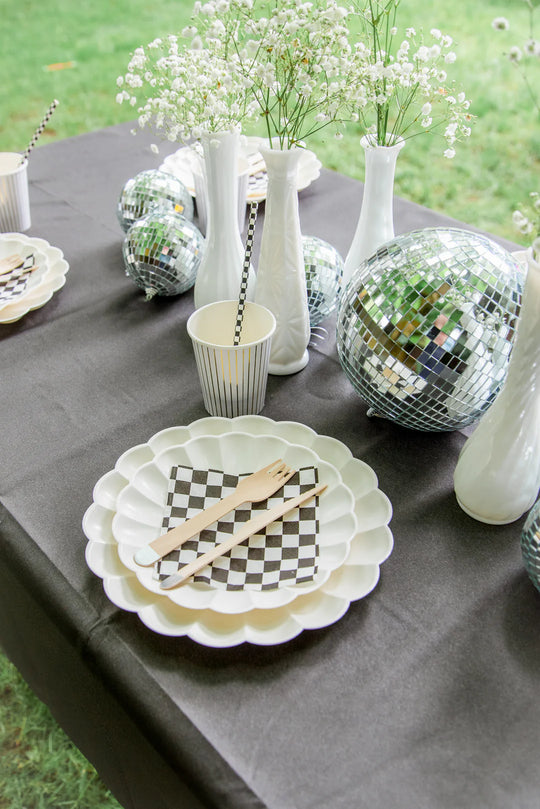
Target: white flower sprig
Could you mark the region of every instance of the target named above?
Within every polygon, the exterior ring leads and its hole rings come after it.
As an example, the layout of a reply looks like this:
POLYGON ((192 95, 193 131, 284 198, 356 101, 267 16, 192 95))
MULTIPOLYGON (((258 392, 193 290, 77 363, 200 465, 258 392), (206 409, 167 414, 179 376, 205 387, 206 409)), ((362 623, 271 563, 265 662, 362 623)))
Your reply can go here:
POLYGON ((527 237, 531 245, 534 259, 540 262, 540 194, 537 192, 530 192, 528 201, 517 208, 513 213, 512 219, 515 226, 520 234, 527 237))
POLYGON ((469 111, 470 103, 465 94, 448 81, 447 71, 457 58, 452 48, 452 38, 435 28, 430 31, 431 40, 426 43, 422 35, 413 28, 406 29, 403 37, 398 40, 397 10, 401 0, 369 0, 360 15, 364 29, 364 39, 356 45, 356 79, 359 90, 356 103, 360 120, 373 135, 378 145, 393 145, 399 139, 405 140, 420 133, 439 132, 446 142, 445 158, 455 157, 455 144, 470 136, 473 117, 469 111))
POLYGON ((323 127, 333 124, 338 131, 347 118, 355 89, 351 82, 353 54, 347 22, 352 12, 338 5, 337 0, 320 0, 316 3, 287 0, 210 0, 204 3, 196 2, 191 26, 183 32, 224 60, 232 60, 256 101, 270 142, 282 148, 297 145, 323 127))
POLYGON ((174 142, 186 141, 192 138, 199 139, 204 133, 214 133, 239 129, 244 121, 254 119, 258 111, 257 105, 249 92, 249 84, 238 69, 237 60, 234 54, 225 60, 203 48, 197 49, 179 41, 177 36, 171 35, 164 39, 156 39, 144 48, 140 47, 133 53, 126 75, 116 80, 120 90, 115 99, 120 103, 127 102, 138 109, 138 123, 140 127, 151 126, 174 142))
MULTIPOLYGON (((527 70, 530 64, 531 60, 540 60, 540 41, 536 38, 534 29, 535 23, 534 15, 535 11, 535 4, 530 0, 522 0, 527 7, 528 15, 528 38, 520 45, 514 45, 510 47, 507 53, 507 57, 520 71, 526 87, 534 107, 540 114, 540 98, 535 88, 535 83, 531 82, 527 74, 527 70)), ((492 22, 492 27, 499 32, 510 30, 510 23, 506 17, 497 17, 492 22)))

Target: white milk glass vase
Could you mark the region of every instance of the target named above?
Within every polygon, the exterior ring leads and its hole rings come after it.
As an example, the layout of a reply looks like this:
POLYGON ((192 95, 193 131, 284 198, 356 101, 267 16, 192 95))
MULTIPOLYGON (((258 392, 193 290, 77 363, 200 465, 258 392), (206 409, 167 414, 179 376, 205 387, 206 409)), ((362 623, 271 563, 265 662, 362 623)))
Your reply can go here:
POLYGON ((263 146, 260 150, 266 164, 268 183, 255 294, 255 302, 267 307, 273 314, 276 320, 276 329, 272 341, 269 368, 269 373, 279 375, 292 374, 304 369, 309 359, 307 347, 310 339, 310 325, 297 189, 297 170, 301 152, 299 148, 275 149, 263 146))
POLYGON ((343 279, 343 284, 347 283, 363 261, 371 256, 380 246, 394 237, 393 210, 394 181, 397 158, 405 143, 404 139, 398 139, 396 143, 390 146, 384 146, 374 143, 371 136, 367 135, 362 138, 360 142, 364 150, 365 158, 365 176, 364 189, 360 215, 351 245, 345 261, 343 279))
MULTIPOLYGON (((245 251, 241 238, 238 223, 238 170, 240 139, 239 134, 234 132, 220 132, 207 134, 201 138, 204 156, 207 194, 206 198, 207 210, 206 235, 204 252, 199 268, 194 288, 194 300, 196 309, 217 301, 238 299, 245 251)), ((253 300, 255 277, 251 268, 247 296, 248 300, 253 300)))
POLYGON ((486 413, 460 453, 454 475, 454 489, 459 504, 466 513, 481 522, 493 524, 508 524, 518 519, 535 503, 540 485, 540 267, 529 250, 527 254, 527 274, 523 291, 521 312, 504 386, 494 403, 486 413))

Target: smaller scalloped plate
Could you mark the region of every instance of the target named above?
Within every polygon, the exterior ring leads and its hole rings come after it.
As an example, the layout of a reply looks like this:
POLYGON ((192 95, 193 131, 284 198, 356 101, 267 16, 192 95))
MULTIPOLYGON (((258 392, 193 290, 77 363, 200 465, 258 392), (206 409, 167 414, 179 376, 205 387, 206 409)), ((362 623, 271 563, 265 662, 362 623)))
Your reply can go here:
POLYGON ((69 269, 68 264, 59 248, 51 246, 46 240, 17 233, 0 234, 0 258, 13 254, 23 255, 33 250, 38 268, 33 272, 23 293, 14 298, 0 305, 0 323, 12 323, 18 320, 30 311, 42 307, 65 283, 65 276, 69 269))
MULTIPOLYGON (((263 160, 258 151, 261 144, 267 144, 266 138, 252 136, 245 138, 246 144, 240 148, 242 155, 246 156, 255 167, 248 183, 247 202, 261 202, 265 200, 267 188, 266 173, 265 169, 255 168, 263 160)), ((195 197, 195 185, 190 160, 191 147, 183 147, 166 157, 161 165, 160 170, 169 172, 181 180, 191 195, 195 197)), ((321 162, 311 150, 303 149, 299 162, 298 171, 297 190, 300 191, 306 188, 320 176, 321 162)))
POLYGON ((198 436, 182 444, 168 447, 138 469, 127 486, 117 495, 116 510, 112 525, 113 534, 118 543, 119 556, 124 565, 134 572, 141 584, 153 593, 166 596, 181 606, 191 609, 211 608, 216 611, 234 614, 257 608, 275 608, 291 602, 296 597, 318 588, 329 578, 331 572, 342 564, 349 554, 351 541, 357 532, 354 496, 333 465, 323 460, 312 450, 273 435, 260 436, 255 441, 252 434, 235 432, 216 436, 198 436), (154 576, 152 567, 142 567, 132 560, 136 551, 160 535, 162 520, 166 505, 168 483, 171 467, 178 464, 196 468, 224 469, 231 474, 241 474, 264 466, 279 458, 295 469, 310 466, 317 466, 319 482, 327 484, 327 490, 319 497, 318 572, 311 582, 284 584, 278 588, 260 591, 250 589, 233 591, 214 588, 204 583, 192 581, 172 590, 163 591, 154 576))
POLYGON ((186 636, 201 644, 213 647, 227 647, 247 642, 259 645, 272 645, 290 640, 306 629, 313 629, 331 625, 345 614, 351 602, 367 596, 378 583, 381 565, 393 551, 393 538, 389 526, 392 514, 391 502, 378 488, 377 476, 368 465, 354 457, 345 445, 333 438, 319 435, 309 428, 294 422, 275 422, 262 416, 243 416, 235 419, 203 418, 186 427, 171 427, 156 434, 145 444, 137 445, 121 455, 112 471, 103 476, 94 487, 93 502, 84 515, 83 529, 87 537, 86 560, 90 569, 103 580, 105 591, 112 602, 122 609, 137 613, 141 621, 153 631, 174 637, 186 636), (154 593, 140 582, 135 572, 122 563, 113 530, 117 503, 126 487, 134 481, 141 469, 161 455, 163 462, 167 452, 172 452, 199 437, 220 436, 239 432, 258 438, 281 438, 291 446, 290 452, 310 450, 317 455, 320 463, 334 468, 346 490, 353 495, 356 532, 349 544, 349 551, 344 561, 332 570, 324 581, 309 592, 299 592, 293 600, 281 606, 261 608, 257 605, 240 612, 219 611, 200 602, 197 608, 190 608, 177 603, 162 593, 154 593))

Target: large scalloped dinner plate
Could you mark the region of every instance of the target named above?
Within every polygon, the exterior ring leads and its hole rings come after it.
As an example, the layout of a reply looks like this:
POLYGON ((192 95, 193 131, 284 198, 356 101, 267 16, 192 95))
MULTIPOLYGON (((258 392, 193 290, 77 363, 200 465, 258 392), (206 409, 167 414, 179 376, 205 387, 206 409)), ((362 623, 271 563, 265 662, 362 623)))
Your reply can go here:
POLYGON ((291 639, 304 630, 331 625, 345 614, 351 602, 364 597, 376 586, 380 573, 380 565, 392 552, 393 538, 388 526, 393 512, 388 498, 379 490, 375 473, 367 464, 355 458, 341 442, 327 436, 320 436, 308 427, 295 422, 276 422, 261 416, 243 416, 235 419, 203 418, 186 427, 173 427, 157 433, 147 443, 131 448, 119 458, 114 468, 100 479, 94 488, 93 502, 84 515, 83 529, 87 537, 86 560, 91 570, 103 580, 105 591, 112 602, 122 609, 135 612, 146 626, 162 635, 187 636, 204 645, 215 647, 233 646, 245 642, 261 645, 281 643, 291 639), (242 604, 241 599, 231 606, 230 594, 205 585, 186 585, 171 591, 153 591, 134 568, 132 539, 117 541, 122 532, 123 507, 118 511, 126 490, 133 494, 152 478, 151 491, 160 467, 165 468, 171 457, 177 458, 181 449, 192 462, 192 448, 200 453, 206 444, 212 446, 211 438, 221 450, 230 447, 229 441, 251 443, 255 449, 262 442, 272 451, 279 447, 296 459, 314 461, 329 482, 327 517, 322 507, 324 495, 320 500, 321 522, 342 518, 347 528, 340 527, 335 545, 328 543, 330 562, 319 580, 311 584, 285 588, 292 591, 278 606, 266 599, 266 593, 250 592, 242 604), (353 521, 355 525, 353 535, 346 538, 353 521), (335 488, 336 501, 329 496, 335 488))
POLYGON ((13 254, 23 255, 29 251, 34 251, 37 268, 33 273, 24 292, 12 300, 0 305, 0 323, 12 323, 18 320, 30 311, 41 307, 50 300, 53 294, 65 284, 65 276, 69 269, 68 264, 59 248, 51 246, 46 240, 17 233, 5 233, 0 235, 0 258, 13 254))

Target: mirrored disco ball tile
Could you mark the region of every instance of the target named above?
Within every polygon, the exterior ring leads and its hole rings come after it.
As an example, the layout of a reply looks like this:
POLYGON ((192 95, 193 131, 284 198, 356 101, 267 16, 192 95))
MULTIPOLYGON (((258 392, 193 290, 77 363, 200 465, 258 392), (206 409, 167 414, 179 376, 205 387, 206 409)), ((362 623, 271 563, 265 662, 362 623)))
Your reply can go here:
POLYGON ((454 228, 432 228, 408 233, 391 240, 360 266, 341 295, 337 318, 337 349, 342 367, 357 392, 369 405, 369 412, 391 419, 405 426, 424 431, 441 431, 461 428, 479 419, 492 403, 504 382, 520 309, 522 284, 522 269, 513 256, 487 237, 454 228))

